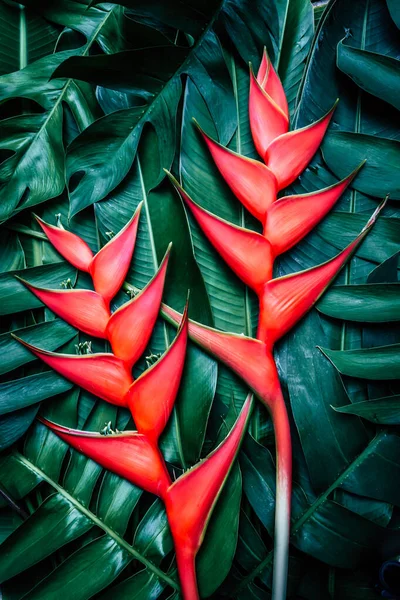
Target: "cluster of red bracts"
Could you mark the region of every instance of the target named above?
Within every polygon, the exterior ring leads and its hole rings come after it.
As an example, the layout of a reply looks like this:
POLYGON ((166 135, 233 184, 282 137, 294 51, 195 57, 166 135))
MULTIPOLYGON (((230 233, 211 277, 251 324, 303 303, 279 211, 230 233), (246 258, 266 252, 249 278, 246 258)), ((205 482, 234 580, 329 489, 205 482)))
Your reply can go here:
POLYGON ((108 340, 112 348, 112 353, 77 355, 60 354, 44 351, 16 338, 47 364, 73 382, 106 401, 130 409, 137 430, 105 434, 70 429, 43 419, 39 419, 70 445, 106 468, 145 490, 158 496, 164 501, 175 545, 179 573, 184 597, 191 600, 198 598, 195 570, 195 557, 201 545, 210 515, 239 448, 251 410, 252 401, 249 395, 232 430, 213 453, 173 482, 157 443, 171 414, 182 376, 186 352, 188 327, 187 306, 184 312, 175 339, 162 356, 134 381, 132 375, 132 368, 147 346, 160 309, 170 248, 154 277, 140 293, 111 314, 110 302, 122 285, 132 259, 140 211, 140 206, 127 226, 94 256, 84 241, 76 235, 61 228, 54 227, 38 219, 39 223, 56 249, 73 265, 91 275, 95 291, 87 290, 52 290, 39 288, 23 281, 26 286, 47 306, 65 320, 87 334, 108 340))
POLYGON ((318 148, 330 122, 334 107, 316 123, 290 132, 287 101, 280 81, 265 53, 256 79, 251 71, 249 110, 251 131, 256 148, 264 162, 246 158, 220 145, 201 132, 220 172, 240 202, 262 225, 262 234, 235 226, 203 209, 191 199, 171 175, 171 179, 207 237, 221 256, 244 283, 253 289, 259 298, 260 311, 257 339, 216 330, 188 320, 186 309, 183 315, 162 304, 162 314, 167 320, 180 325, 175 341, 158 361, 133 382, 132 367, 146 348, 160 308, 169 250, 152 280, 138 295, 111 314, 109 303, 121 286, 131 261, 139 219, 140 207, 125 228, 94 256, 88 246, 74 234, 38 220, 52 244, 74 266, 91 274, 94 290, 45 290, 23 283, 45 304, 59 316, 86 333, 109 341, 113 353, 73 356, 45 352, 22 342, 47 364, 72 381, 107 401, 130 409, 138 431, 105 436, 68 429, 45 421, 60 437, 108 469, 162 498, 165 504, 174 541, 183 594, 186 600, 198 598, 194 563, 210 514, 239 447, 252 408, 249 396, 230 434, 211 455, 172 483, 157 442, 172 411, 184 364, 187 334, 204 349, 227 365, 242 378, 270 410, 275 428, 277 451, 277 496, 273 600, 285 598, 290 509, 291 467, 290 429, 273 354, 274 345, 316 302, 371 228, 382 206, 378 208, 358 237, 336 257, 319 266, 289 276, 272 279, 274 259, 301 240, 330 210, 357 173, 358 169, 342 181, 320 191, 277 199, 278 192, 293 182, 305 168, 318 148))
MULTIPOLYGON (((189 336, 208 352, 223 362, 242 378, 268 408, 272 417, 275 433, 277 457, 277 478, 275 524, 275 544, 273 589, 272 600, 283 600, 286 596, 286 583, 288 556, 292 460, 290 427, 273 354, 274 343, 294 326, 317 301, 361 242, 373 224, 384 203, 374 213, 358 237, 334 258, 316 267, 284 277, 273 278, 274 259, 288 250, 306 236, 331 209, 362 166, 334 185, 312 193, 286 196, 278 199, 278 193, 293 182, 307 166, 321 143, 332 117, 335 106, 318 121, 306 127, 289 132, 288 106, 282 85, 265 51, 256 79, 250 68, 249 120, 255 147, 264 162, 248 158, 220 145, 199 129, 221 174, 239 201, 262 225, 262 234, 232 224, 214 215, 194 202, 174 178, 168 174, 205 235, 218 253, 241 280, 257 294, 259 301, 259 319, 256 339, 215 330, 193 322, 189 323, 189 336)), ((163 315, 172 322, 177 323, 180 315, 169 307, 163 305, 163 315)))
MULTIPOLYGON (((304 128, 288 132, 289 120, 286 97, 281 83, 265 51, 256 79, 251 69, 249 107, 250 125, 255 147, 266 163, 245 157, 222 146, 199 129, 223 178, 244 207, 262 223, 263 234, 234 225, 204 209, 194 202, 171 174, 168 175, 205 235, 220 255, 240 279, 256 293, 259 299, 260 309, 257 339, 218 331, 191 321, 189 327, 189 336, 239 374, 267 405, 271 405, 271 383, 275 378, 275 367, 272 354, 274 343, 294 326, 316 302, 363 239, 375 221, 382 206, 374 213, 358 237, 336 257, 316 267, 287 276, 273 279, 273 267, 275 258, 290 249, 309 233, 322 218, 329 212, 361 168, 362 164, 345 179, 325 189, 310 193, 277 198, 278 192, 295 180, 308 164, 320 145, 333 114, 334 107, 318 121, 304 128)), ((177 323, 181 315, 165 305, 162 312, 170 321, 177 323)))

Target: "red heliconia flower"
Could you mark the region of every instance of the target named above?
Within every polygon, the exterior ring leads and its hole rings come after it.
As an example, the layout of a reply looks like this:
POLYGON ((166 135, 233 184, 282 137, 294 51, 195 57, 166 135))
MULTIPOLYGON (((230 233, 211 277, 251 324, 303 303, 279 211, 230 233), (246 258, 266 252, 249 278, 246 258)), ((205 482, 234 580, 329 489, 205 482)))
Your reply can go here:
POLYGON ((61 426, 40 417, 40 421, 46 425, 71 446, 84 454, 108 470, 113 472, 145 490, 160 497, 164 497, 168 488, 171 484, 170 477, 159 449, 146 436, 135 431, 128 431, 104 435, 95 432, 81 431, 61 426))
POLYGON ((334 111, 335 106, 324 116, 318 121, 304 128, 288 132, 289 126, 289 119, 287 103, 282 85, 264 49, 263 59, 256 79, 250 68, 250 84, 249 107, 250 128, 257 151, 274 174, 277 180, 278 190, 283 189, 295 180, 308 164, 320 145, 334 111))
POLYGON ((370 230, 384 204, 376 210, 358 237, 334 258, 316 267, 284 277, 273 279, 274 259, 301 240, 331 209, 357 173, 357 169, 342 181, 320 191, 277 199, 277 193, 295 180, 317 151, 331 119, 334 107, 318 121, 301 129, 289 131, 289 111, 283 87, 265 51, 257 76, 250 72, 249 118, 254 144, 265 163, 244 157, 220 145, 201 132, 220 172, 238 199, 263 225, 262 234, 238 227, 212 214, 196 204, 170 175, 183 200, 216 250, 243 282, 257 293, 260 309, 257 339, 220 331, 188 320, 186 307, 183 316, 167 306, 161 306, 164 318, 180 326, 174 341, 161 358, 134 382, 130 371, 147 345, 160 308, 169 254, 169 249, 155 276, 138 295, 111 314, 110 301, 121 286, 130 265, 137 231, 140 206, 127 226, 94 256, 88 246, 76 235, 38 220, 56 249, 75 266, 91 274, 95 290, 46 290, 22 281, 34 294, 62 318, 86 333, 109 340, 113 354, 73 356, 44 351, 19 340, 47 364, 69 379, 107 401, 130 409, 138 431, 106 435, 77 431, 43 421, 64 440, 103 466, 164 499, 174 543, 184 600, 198 600, 195 562, 210 516, 239 448, 250 415, 252 400, 248 397, 232 430, 216 450, 172 483, 158 446, 158 440, 171 414, 183 372, 188 335, 205 350, 230 367, 269 408, 276 434, 277 476, 273 600, 284 600, 286 593, 292 465, 290 425, 273 354, 274 343, 297 323, 319 298, 370 230))
MULTIPOLYGON (((282 85, 265 51, 256 79, 250 69, 249 116, 252 135, 257 150, 265 163, 242 156, 220 145, 200 130, 218 169, 233 192, 246 209, 260 221, 263 227, 262 235, 236 226, 214 215, 195 203, 170 174, 170 178, 206 236, 219 254, 242 281, 257 293, 260 309, 257 340, 223 332, 193 322, 189 322, 189 336, 208 352, 223 362, 244 380, 269 409, 275 429, 277 457, 277 492, 273 600, 283 600, 286 596, 286 583, 290 513, 291 473, 291 443, 289 422, 273 354, 274 343, 297 323, 319 298, 363 239, 375 221, 383 205, 379 207, 358 237, 336 257, 319 266, 285 277, 273 279, 274 259, 300 241, 331 209, 355 176, 362 165, 343 180, 327 188, 307 194, 292 195, 277 199, 277 193, 294 181, 305 168, 317 150, 329 125, 335 106, 317 122, 298 130, 289 131, 288 107, 282 85)), ((177 323, 180 315, 164 305, 161 311, 168 320, 177 323)))
POLYGON ((113 353, 132 366, 138 359, 147 345, 159 313, 171 248, 170 244, 157 272, 144 289, 129 302, 124 304, 112 314, 106 328, 106 335, 112 346, 113 353))
POLYGON ((82 289, 73 289, 53 290, 38 287, 17 276, 14 276, 23 284, 44 304, 61 318, 88 335, 106 339, 106 333, 107 325, 111 315, 109 307, 102 296, 95 291, 82 289))
POLYGON ((203 541, 205 533, 210 517, 238 451, 245 432, 252 408, 252 397, 249 395, 244 404, 238 419, 225 439, 208 457, 183 474, 168 488, 164 499, 169 523, 175 546, 183 597, 187 600, 195 600, 199 598, 196 579, 195 562, 196 555, 203 541))
POLYGON ((112 347, 112 353, 77 356, 44 351, 16 338, 42 360, 65 377, 108 402, 129 408, 138 431, 104 435, 70 429, 43 419, 40 420, 72 446, 104 467, 163 499, 175 541, 179 575, 185 600, 198 598, 195 570, 195 556, 202 542, 209 518, 237 453, 251 409, 251 398, 247 400, 236 423, 227 437, 211 455, 172 484, 165 463, 158 446, 158 440, 170 417, 183 373, 188 336, 188 310, 186 305, 175 340, 154 365, 133 381, 131 369, 146 347, 159 312, 167 267, 170 248, 152 280, 139 294, 110 315, 109 308, 111 289, 104 277, 96 282, 95 278, 110 265, 111 272, 118 262, 128 268, 133 248, 126 243, 113 247, 117 257, 105 248, 92 258, 85 243, 73 234, 42 224, 57 248, 76 265, 91 273, 94 280, 96 291, 82 290, 55 291, 38 288, 24 281, 22 282, 47 305, 63 318, 87 333, 108 339, 112 347))
MULTIPOLYGON (((275 394, 271 394, 270 382, 274 380, 276 371, 272 353, 274 343, 296 324, 315 303, 330 284, 373 226, 385 203, 384 201, 375 211, 357 238, 336 256, 323 264, 294 274, 267 281, 262 292, 259 328, 262 332, 257 339, 217 330, 189 319, 189 337, 210 354, 225 364, 244 380, 268 408, 272 409, 275 394)), ((176 325, 181 321, 181 314, 163 303, 161 312, 167 320, 176 325)))
POLYGON ((176 338, 159 360, 142 374, 130 387, 124 398, 124 404, 131 410, 137 429, 155 443, 164 429, 172 411, 182 376, 186 354, 188 329, 187 306, 186 306, 176 338))
POLYGON ((119 233, 115 236, 94 256, 88 245, 77 235, 58 227, 46 223, 37 216, 36 219, 52 244, 61 255, 75 267, 91 274, 95 290, 104 300, 107 306, 118 291, 124 281, 130 265, 135 244, 142 202, 140 203, 132 218, 119 233))
POLYGON ((109 353, 102 353, 82 355, 71 355, 45 351, 30 344, 12 334, 15 338, 45 363, 64 377, 93 394, 106 401, 119 406, 125 406, 124 398, 133 382, 130 366, 120 359, 109 353))

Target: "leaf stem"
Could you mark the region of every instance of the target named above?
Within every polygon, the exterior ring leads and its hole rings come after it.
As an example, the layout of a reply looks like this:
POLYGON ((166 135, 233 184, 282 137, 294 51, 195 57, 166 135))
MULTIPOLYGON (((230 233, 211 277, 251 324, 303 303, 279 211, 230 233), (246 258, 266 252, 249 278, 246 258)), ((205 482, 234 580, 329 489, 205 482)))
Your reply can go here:
POLYGON ((288 562, 289 548, 291 501, 292 477, 292 451, 290 427, 287 410, 280 386, 279 392, 274 401, 271 411, 275 434, 276 456, 276 495, 274 541, 274 554, 272 600, 286 600, 288 562))
MULTIPOLYGON (((328 498, 331 493, 341 485, 356 468, 374 452, 381 441, 387 434, 386 430, 381 430, 371 441, 368 445, 338 477, 309 507, 292 526, 291 538, 300 530, 303 525, 318 509, 328 498)), ((272 550, 265 559, 259 563, 247 577, 242 580, 235 590, 235 595, 244 590, 271 562, 273 558, 272 550)))
POLYGON ((76 499, 38 467, 21 454, 15 453, 19 460, 30 470, 46 481, 59 493, 65 498, 78 510, 93 522, 93 524, 100 528, 115 541, 125 550, 152 572, 175 590, 180 590, 179 584, 166 574, 127 542, 109 527, 98 517, 76 499))

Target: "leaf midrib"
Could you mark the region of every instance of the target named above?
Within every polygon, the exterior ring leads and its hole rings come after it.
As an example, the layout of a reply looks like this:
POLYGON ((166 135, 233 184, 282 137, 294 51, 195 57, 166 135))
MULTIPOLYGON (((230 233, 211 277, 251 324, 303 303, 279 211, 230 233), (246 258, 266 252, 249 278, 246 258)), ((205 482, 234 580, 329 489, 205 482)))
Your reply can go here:
MULTIPOLYGON (((336 490, 345 479, 372 453, 387 434, 387 430, 383 429, 373 438, 367 446, 350 464, 327 489, 321 494, 292 526, 291 531, 291 538, 299 531, 304 524, 318 509, 328 498, 329 495, 336 490)), ((235 595, 246 588, 255 578, 262 571, 272 562, 273 556, 272 550, 265 559, 245 578, 242 581, 237 587, 235 591, 235 595)))
POLYGON ((171 578, 127 542, 108 526, 98 517, 94 513, 84 506, 75 498, 61 486, 22 454, 16 452, 15 455, 26 467, 48 483, 80 512, 93 522, 93 524, 101 529, 126 551, 136 559, 140 561, 143 565, 175 590, 179 590, 180 586, 171 578))

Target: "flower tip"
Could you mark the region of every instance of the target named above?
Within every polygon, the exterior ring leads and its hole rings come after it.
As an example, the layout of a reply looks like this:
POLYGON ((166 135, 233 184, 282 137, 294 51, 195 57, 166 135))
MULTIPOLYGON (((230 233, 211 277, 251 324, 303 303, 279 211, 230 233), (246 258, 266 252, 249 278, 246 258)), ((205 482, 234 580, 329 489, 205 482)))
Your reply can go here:
POLYGON ((143 207, 144 201, 140 201, 135 211, 133 216, 132 217, 129 222, 130 223, 136 218, 140 215, 142 207, 143 207))
POLYGON ((367 232, 375 223, 379 215, 385 206, 389 198, 389 194, 386 195, 386 196, 380 203, 373 213, 365 226, 361 232, 362 233, 367 232))

